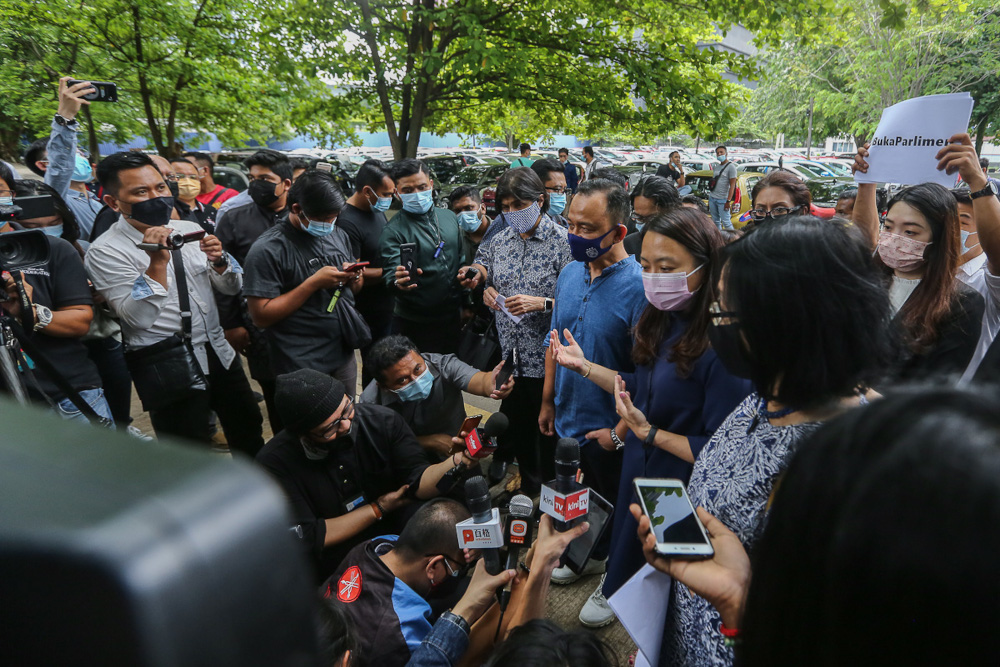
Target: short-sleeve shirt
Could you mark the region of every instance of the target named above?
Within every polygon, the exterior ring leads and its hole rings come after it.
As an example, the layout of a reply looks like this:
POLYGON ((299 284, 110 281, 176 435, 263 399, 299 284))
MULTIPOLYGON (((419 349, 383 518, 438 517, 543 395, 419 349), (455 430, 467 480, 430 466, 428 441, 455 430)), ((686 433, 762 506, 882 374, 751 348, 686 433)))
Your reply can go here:
MULTIPOLYGON (((379 240, 387 222, 383 212, 372 210, 367 212, 347 203, 341 211, 335 224, 349 236, 353 259, 370 262, 370 268, 383 268, 379 240)), ((361 292, 356 295, 357 308, 362 315, 375 314, 391 316, 394 305, 394 296, 382 280, 366 281, 361 292)))
POLYGON ((217 209, 225 202, 239 194, 236 190, 217 184, 215 188, 208 193, 197 195, 196 200, 207 206, 211 206, 217 209))
MULTIPOLYGON (((479 248, 475 261, 487 269, 488 281, 502 296, 509 297, 519 294, 551 298, 555 296, 555 291, 560 272, 573 261, 565 230, 553 222, 546 214, 542 219, 533 235, 526 240, 508 226, 479 248)), ((536 311, 527 314, 517 323, 501 311, 495 314, 500 343, 505 359, 513 347, 518 347, 521 368, 514 370, 522 377, 543 378, 545 368, 545 339, 551 329, 552 313, 536 311)))
POLYGON ((373 379, 364 390, 359 402, 382 405, 399 413, 417 436, 440 434, 457 435, 466 416, 462 391, 466 390, 474 375, 480 371, 459 360, 454 354, 423 353, 422 357, 434 380, 429 398, 419 401, 401 401, 393 391, 380 388, 373 379))
MULTIPOLYGON (((633 344, 633 330, 647 304, 641 278, 642 268, 630 255, 618 262, 604 269, 599 277, 591 280, 588 266, 581 262, 572 262, 564 268, 557 281, 552 327, 562 335, 564 329, 570 330, 589 361, 623 372, 634 371, 631 355, 633 344)), ((587 432, 612 426, 618 421, 613 395, 571 370, 557 366, 555 378, 555 428, 559 437, 572 437, 583 443, 587 432)))
POLYGON ((719 199, 727 199, 731 180, 737 178, 737 169, 733 162, 715 164, 713 168, 715 178, 717 179, 715 188, 711 191, 710 196, 719 199))
MULTIPOLYGON (((296 288, 324 265, 340 266, 352 258, 347 234, 335 227, 330 235, 322 238, 314 237, 283 220, 260 236, 248 253, 245 270, 244 293, 247 297, 275 298, 296 288)), ((332 313, 326 311, 337 288, 314 291, 299 309, 283 320, 266 328, 273 370, 277 375, 309 367, 324 373, 332 373, 349 361, 354 352, 344 343, 340 321, 341 308, 336 307, 332 313)), ((340 300, 353 304, 354 296, 348 285, 340 289, 340 300)))
MULTIPOLYGON (((33 288, 32 301, 54 310, 65 307, 82 305, 93 306, 93 300, 83 262, 77 250, 68 242, 62 239, 46 236, 50 249, 50 257, 47 264, 23 269, 25 281, 33 288)), ((101 381, 96 367, 88 357, 86 349, 80 338, 50 336, 41 331, 33 334, 32 339, 39 349, 65 377, 75 390, 101 387, 101 381)), ((64 396, 51 379, 36 365, 34 372, 41 388, 48 396, 60 399, 64 396)))

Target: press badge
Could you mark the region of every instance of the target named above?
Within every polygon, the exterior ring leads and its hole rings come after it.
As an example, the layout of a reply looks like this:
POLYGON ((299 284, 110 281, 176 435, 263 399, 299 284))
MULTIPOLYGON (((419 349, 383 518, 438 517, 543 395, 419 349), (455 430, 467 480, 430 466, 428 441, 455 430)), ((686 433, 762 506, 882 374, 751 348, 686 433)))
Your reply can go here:
POLYGON ((356 498, 346 503, 345 506, 347 512, 350 512, 364 504, 365 500, 363 495, 360 495, 356 498))

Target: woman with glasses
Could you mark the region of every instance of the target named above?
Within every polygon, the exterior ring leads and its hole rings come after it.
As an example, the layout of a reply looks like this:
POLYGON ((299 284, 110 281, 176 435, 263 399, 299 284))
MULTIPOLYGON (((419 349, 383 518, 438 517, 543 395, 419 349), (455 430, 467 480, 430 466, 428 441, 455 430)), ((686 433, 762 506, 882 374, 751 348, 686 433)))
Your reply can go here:
MULTIPOLYGON (((825 421, 873 396, 867 389, 889 353, 888 295, 863 234, 855 227, 805 216, 788 218, 779 225, 764 225, 723 249, 717 301, 713 305, 707 334, 713 350, 731 374, 751 379, 755 389, 716 430, 695 461, 689 484, 690 500, 720 520, 751 551, 761 529, 774 483, 803 437, 825 421)), ((720 617, 710 603, 677 581, 672 585, 660 665, 730 665, 734 655, 720 631, 720 617)))
POLYGON ((751 193, 752 207, 750 214, 750 221, 744 229, 748 231, 763 223, 783 218, 789 215, 808 215, 811 210, 811 193, 803 181, 791 172, 780 170, 776 170, 769 173, 754 186, 751 193))
MULTIPOLYGON (((611 432, 613 444, 623 449, 622 477, 615 509, 611 546, 603 592, 606 599, 640 569, 644 561, 640 544, 634 538, 636 523, 627 509, 633 494, 632 481, 637 477, 688 479, 698 454, 727 415, 752 391, 751 383, 728 372, 708 343, 709 306, 715 299, 716 254, 725 245, 717 228, 708 217, 688 207, 676 207, 652 218, 644 229, 641 257, 643 283, 648 304, 637 325, 632 355, 637 371, 623 374, 588 361, 571 335, 565 346, 552 336, 553 358, 561 365, 580 374, 615 396, 620 422, 611 432)), ((600 619, 599 608, 584 608, 580 619, 587 626, 600 619)), ((614 619, 608 607, 604 619, 614 619)))

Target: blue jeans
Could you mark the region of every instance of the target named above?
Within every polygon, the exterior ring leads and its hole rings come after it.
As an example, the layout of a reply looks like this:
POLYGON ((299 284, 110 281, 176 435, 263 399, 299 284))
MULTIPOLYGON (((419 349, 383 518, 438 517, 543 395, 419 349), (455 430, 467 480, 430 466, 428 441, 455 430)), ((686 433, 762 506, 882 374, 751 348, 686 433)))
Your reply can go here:
POLYGON ((709 196, 709 205, 711 217, 719 229, 734 229, 731 221, 730 212, 725 209, 726 199, 709 196))
MULTIPOLYGON (((78 391, 81 397, 100 417, 108 419, 113 429, 114 422, 111 411, 102 389, 86 389, 78 391)), ((75 406, 69 398, 65 398, 57 402, 57 412, 63 419, 85 423, 90 423, 89 419, 75 406)))
POLYGON ((684 196, 692 193, 692 187, 689 185, 685 185, 678 188, 678 192, 679 196, 684 196))

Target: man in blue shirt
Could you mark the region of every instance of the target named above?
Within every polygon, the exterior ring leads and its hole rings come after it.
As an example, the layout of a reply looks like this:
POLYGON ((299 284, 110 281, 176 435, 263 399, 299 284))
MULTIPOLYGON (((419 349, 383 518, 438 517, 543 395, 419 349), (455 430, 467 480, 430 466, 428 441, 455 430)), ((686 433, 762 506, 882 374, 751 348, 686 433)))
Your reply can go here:
MULTIPOLYGON (((631 353, 633 344, 632 332, 646 306, 640 265, 629 256, 623 246, 630 206, 628 195, 621 187, 605 179, 596 178, 581 184, 568 210, 568 240, 575 260, 563 269, 556 284, 552 335, 556 333, 564 340, 567 329, 584 351, 586 358, 607 367, 629 372, 634 369, 631 353)), ((547 353, 543 402, 539 417, 539 427, 543 434, 577 439, 581 445, 581 465, 585 483, 605 498, 617 497, 622 458, 611 439, 610 430, 618 421, 613 396, 578 374, 560 366, 547 353)), ((603 573, 610 534, 606 531, 584 573, 603 573)), ((570 583, 580 577, 567 568, 559 568, 553 575, 554 583, 570 583)), ((602 596, 597 604, 607 606, 602 596)))
POLYGON ((558 154, 558 158, 563 167, 566 180, 566 188, 571 194, 577 190, 579 183, 579 177, 576 166, 569 161, 569 151, 565 148, 560 148, 558 154))

